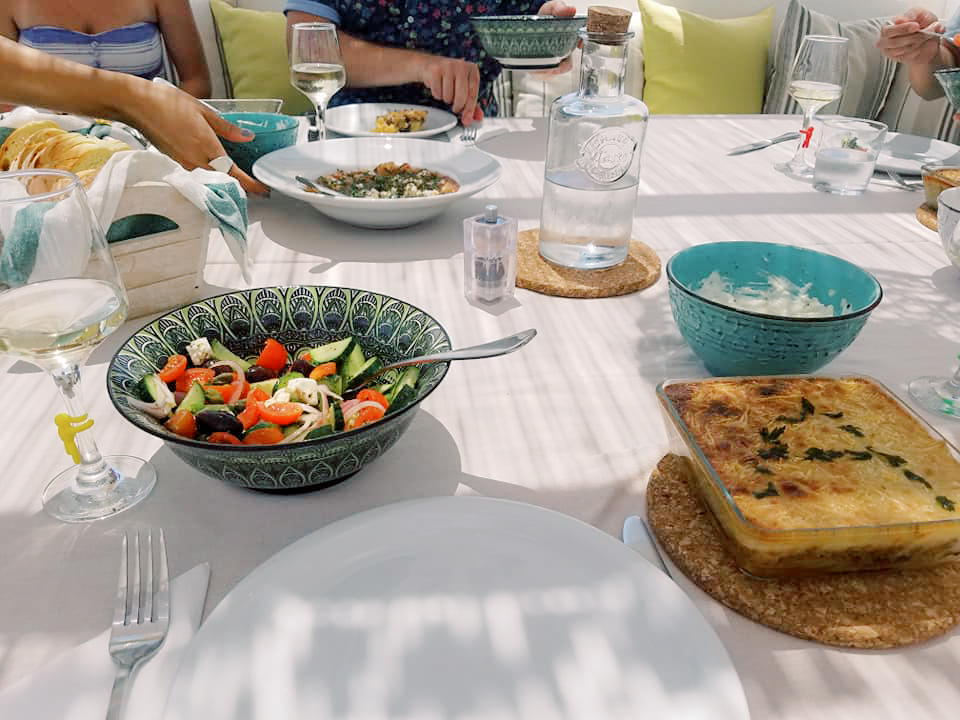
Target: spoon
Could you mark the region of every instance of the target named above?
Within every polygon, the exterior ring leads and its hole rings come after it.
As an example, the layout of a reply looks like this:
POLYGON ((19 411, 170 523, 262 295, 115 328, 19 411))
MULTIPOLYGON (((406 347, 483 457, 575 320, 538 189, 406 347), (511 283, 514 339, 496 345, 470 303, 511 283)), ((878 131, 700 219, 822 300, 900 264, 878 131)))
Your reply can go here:
POLYGON ((296 175, 295 177, 297 181, 308 187, 312 191, 322 194, 339 197, 348 197, 348 196, 325 186, 320 185, 300 175, 296 175))
POLYGON ((426 355, 418 356, 394 362, 386 365, 367 379, 367 382, 389 370, 414 365, 418 365, 436 362, 493 357, 511 353, 528 343, 537 333, 536 329, 531 328, 503 338, 478 345, 426 355))

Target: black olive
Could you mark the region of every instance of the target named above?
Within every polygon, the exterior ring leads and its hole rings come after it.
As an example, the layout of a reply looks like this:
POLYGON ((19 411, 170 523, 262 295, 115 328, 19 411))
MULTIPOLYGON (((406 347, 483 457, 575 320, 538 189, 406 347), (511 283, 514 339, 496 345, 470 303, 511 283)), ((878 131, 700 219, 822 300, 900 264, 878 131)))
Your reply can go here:
POLYGON ((278 378, 278 373, 274 370, 257 365, 252 365, 245 373, 246 380, 249 382, 259 382, 265 380, 278 378))
POLYGON ((315 365, 302 358, 297 358, 291 365, 288 372, 299 372, 305 377, 309 377, 311 371, 314 369, 315 365))
POLYGON ((216 375, 227 374, 234 375, 234 370, 231 366, 223 364, 215 364, 208 367, 213 370, 216 375))
POLYGON ((208 410, 202 410, 196 414, 197 426, 199 433, 206 435, 216 432, 228 432, 239 438, 243 432, 243 428, 242 424, 232 413, 224 411, 208 410))

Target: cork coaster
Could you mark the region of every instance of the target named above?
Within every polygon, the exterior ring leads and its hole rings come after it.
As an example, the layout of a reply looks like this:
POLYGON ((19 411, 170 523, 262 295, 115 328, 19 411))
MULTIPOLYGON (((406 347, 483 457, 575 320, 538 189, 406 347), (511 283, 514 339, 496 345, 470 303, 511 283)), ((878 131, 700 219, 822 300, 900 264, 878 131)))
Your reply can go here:
POLYGON ((917 208, 915 213, 918 220, 926 227, 936 232, 938 232, 937 210, 924 204, 917 208))
POLYGON ((659 278, 661 266, 660 259, 652 249, 637 240, 631 240, 627 259, 619 265, 608 269, 587 271, 557 266, 543 259, 539 253, 539 228, 518 232, 517 286, 543 294, 563 297, 580 298, 610 297, 632 293, 650 286, 659 278))
POLYGON ((916 644, 945 633, 960 621, 960 563, 919 570, 891 570, 772 580, 755 578, 739 571, 710 515, 687 480, 692 468, 685 458, 669 454, 662 459, 652 475, 647 490, 647 512, 651 528, 673 562, 702 589, 718 601, 754 621, 790 635, 830 645, 855 648, 881 649, 916 644))

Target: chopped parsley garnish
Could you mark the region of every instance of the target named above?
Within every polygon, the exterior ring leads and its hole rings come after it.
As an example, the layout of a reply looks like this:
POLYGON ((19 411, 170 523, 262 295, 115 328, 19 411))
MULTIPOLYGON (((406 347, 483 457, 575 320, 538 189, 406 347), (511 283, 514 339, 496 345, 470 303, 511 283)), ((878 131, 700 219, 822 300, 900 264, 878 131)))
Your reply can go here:
POLYGON ((841 425, 840 429, 861 438, 865 436, 861 429, 854 425, 848 424, 846 425, 841 425))
POLYGON ((811 447, 806 450, 804 457, 805 460, 816 461, 831 462, 836 459, 844 456, 845 452, 841 450, 825 450, 815 447, 811 447))
POLYGON ((907 460, 900 456, 886 453, 879 451, 872 447, 867 446, 867 450, 868 450, 887 461, 892 467, 898 467, 907 464, 907 460))
POLYGON ((755 465, 755 471, 761 474, 768 475, 774 475, 773 471, 765 466, 761 465, 755 465))
POLYGON ((855 460, 870 460, 873 456, 870 452, 866 451, 849 450, 849 449, 844 452, 855 460))
POLYGON ((772 430, 765 428, 760 429, 760 435, 764 442, 773 443, 778 441, 786 429, 786 426, 780 426, 772 430))
POLYGON ((924 478, 908 469, 904 469, 903 473, 908 480, 919 483, 923 485, 929 489, 932 489, 932 485, 924 478))
POLYGON ((765 489, 761 491, 756 491, 753 493, 754 497, 758 499, 762 499, 766 497, 779 496, 780 493, 772 483, 769 481, 765 489))
POLYGON ((820 413, 827 417, 834 419, 839 419, 843 417, 843 412, 824 412, 820 413))
POLYGON ((936 497, 936 501, 947 511, 955 511, 955 503, 947 497, 941 495, 936 497))
POLYGON ((811 415, 815 414, 815 408, 813 404, 805 398, 801 398, 801 405, 802 411, 804 415, 811 415))
POLYGON ((786 459, 788 456, 788 449, 786 445, 778 441, 768 447, 762 449, 757 452, 758 456, 765 460, 780 459, 786 459))

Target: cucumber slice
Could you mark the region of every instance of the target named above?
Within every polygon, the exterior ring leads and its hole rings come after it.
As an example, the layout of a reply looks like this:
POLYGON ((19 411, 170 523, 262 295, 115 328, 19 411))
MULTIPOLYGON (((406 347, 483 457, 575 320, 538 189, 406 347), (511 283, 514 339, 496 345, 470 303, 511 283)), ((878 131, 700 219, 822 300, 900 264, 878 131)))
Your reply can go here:
POLYGON ((259 388, 271 396, 272 396, 275 391, 277 383, 277 379, 268 379, 251 383, 250 384, 250 389, 259 388))
POLYGON ((344 376, 344 385, 346 389, 350 387, 351 381, 365 364, 366 360, 362 349, 359 344, 355 344, 344 359, 339 373, 344 376))
POLYGON ((218 340, 215 339, 210 341, 211 349, 214 358, 218 360, 229 360, 236 363, 242 368, 244 372, 248 371, 252 365, 250 362, 238 356, 227 348, 218 340))
POLYGON ((334 433, 334 429, 329 425, 322 425, 311 430, 305 437, 306 440, 309 440, 329 435, 334 433))
POLYGON ((382 361, 377 357, 371 357, 364 362, 352 375, 346 373, 345 384, 347 389, 363 384, 369 378, 376 374, 383 366, 382 361))
POLYGON ((399 387, 398 391, 390 402, 387 413, 388 415, 402 409, 411 403, 416 397, 416 391, 414 387, 409 385, 404 385, 399 387))
POLYGON ((141 400, 148 403, 161 403, 170 393, 168 386, 164 382, 155 372, 144 376, 140 381, 137 389, 141 400))
POLYGON ((203 409, 206 403, 206 398, 204 390, 200 383, 194 381, 179 404, 178 409, 184 409, 188 410, 192 413, 196 413, 203 409))
POLYGON ((343 393, 344 387, 343 377, 338 374, 331 374, 317 380, 318 384, 323 384, 332 392, 341 397, 343 393))
POLYGON ((420 375, 420 368, 417 366, 410 366, 405 368, 400 376, 389 391, 384 393, 392 407, 401 390, 405 387, 413 390, 415 396, 415 387, 420 375))
POLYGON ((342 360, 346 358, 355 345, 355 341, 351 336, 342 340, 332 342, 313 348, 309 350, 310 360, 313 364, 318 364, 326 362, 337 362, 339 366, 342 360))

